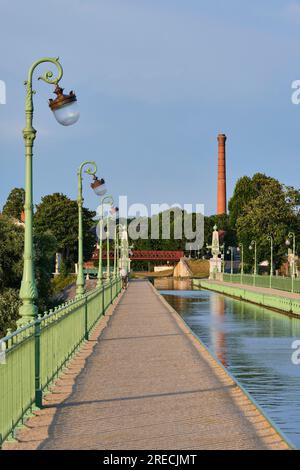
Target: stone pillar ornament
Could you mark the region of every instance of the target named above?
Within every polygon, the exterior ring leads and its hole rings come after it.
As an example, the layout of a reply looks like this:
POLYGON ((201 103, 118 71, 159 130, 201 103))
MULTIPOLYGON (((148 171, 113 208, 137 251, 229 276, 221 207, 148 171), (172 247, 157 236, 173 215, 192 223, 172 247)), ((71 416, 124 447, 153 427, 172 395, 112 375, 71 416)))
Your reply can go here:
POLYGON ((213 228, 212 241, 212 245, 207 247, 211 249, 212 257, 209 261, 210 263, 210 274, 209 278, 211 279, 215 279, 221 276, 218 274, 222 272, 222 261, 220 257, 221 251, 220 253, 219 234, 216 224, 213 228))

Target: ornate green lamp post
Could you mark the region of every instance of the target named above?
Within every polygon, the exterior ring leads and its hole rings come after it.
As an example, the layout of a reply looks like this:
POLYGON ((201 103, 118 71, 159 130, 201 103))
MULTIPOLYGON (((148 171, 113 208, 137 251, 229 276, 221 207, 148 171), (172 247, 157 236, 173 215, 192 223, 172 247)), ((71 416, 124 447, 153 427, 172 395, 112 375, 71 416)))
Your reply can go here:
POLYGON ((292 284, 291 291, 294 292, 294 286, 295 270, 295 258, 296 242, 295 233, 293 232, 289 232, 288 235, 288 237, 286 241, 286 245, 288 246, 290 245, 290 241, 289 239, 293 238, 293 246, 292 253, 293 257, 292 264, 292 273, 291 271, 292 284))
POLYGON ((90 175, 95 176, 97 169, 97 164, 93 161, 84 161, 79 167, 77 172, 78 182, 78 195, 77 199, 78 209, 78 258, 77 271, 76 292, 76 296, 79 296, 85 293, 85 282, 83 268, 83 225, 82 216, 83 200, 83 192, 82 188, 83 172, 84 167, 87 166, 87 169, 84 170, 84 172, 90 175))
POLYGON ((113 275, 114 279, 116 279, 117 271, 117 259, 118 245, 118 241, 117 224, 115 227, 114 245, 114 262, 113 275))
MULTIPOLYGON (((112 207, 114 202, 112 196, 110 195, 106 195, 108 196, 103 197, 101 201, 101 218, 99 222, 100 227, 99 228, 99 259, 98 274, 98 278, 97 285, 100 286, 102 285, 102 247, 103 239, 102 234, 103 230, 104 210, 104 204, 106 204, 112 207)), ((108 212, 107 221, 107 265, 106 278, 109 279, 109 271, 110 267, 109 256, 109 214, 108 212)))
POLYGON ((103 222, 102 218, 100 218, 99 223, 99 257, 98 268, 97 281, 97 285, 98 287, 102 286, 102 236, 103 226, 103 222))
POLYGON ((244 270, 244 248, 243 243, 239 243, 238 248, 239 253, 240 251, 241 257, 241 283, 242 285, 244 270))
POLYGON ((123 230, 123 225, 121 224, 116 224, 115 227, 115 242, 114 261, 114 276, 116 279, 119 275, 119 241, 120 235, 119 237, 120 230, 123 230))
POLYGON ((249 250, 252 250, 254 247, 254 263, 253 278, 253 282, 254 286, 256 282, 257 268, 257 244, 256 240, 252 240, 249 246, 249 250))
POLYGON ((273 239, 272 235, 268 235, 267 238, 270 242, 270 288, 272 287, 272 283, 273 269, 273 239))
POLYGON ((225 251, 226 253, 225 247, 225 243, 222 243, 224 244, 220 247, 222 251, 222 273, 224 276, 225 270, 225 251))
MULTIPOLYGON (((117 208, 119 207, 111 207, 110 211, 109 211, 107 220, 108 236, 109 234, 109 225, 108 227, 109 221, 109 215, 112 217, 115 213, 116 215, 119 209, 117 208)), ((112 277, 115 277, 116 273, 116 239, 115 237, 114 244, 114 256, 113 269, 113 273, 112 277)), ((115 234, 113 235, 116 235, 116 226, 115 229, 115 234)), ((110 277, 110 270, 108 270, 109 275, 110 277)), ((109 246, 108 249, 109 251, 109 246)))
POLYGON ((230 246, 229 245, 227 252, 227 254, 231 254, 231 279, 232 281, 233 269, 234 253, 234 247, 230 246))
POLYGON ((49 105, 57 121, 61 124, 65 126, 71 125, 77 121, 79 117, 79 113, 77 107, 76 95, 71 91, 68 96, 63 94, 63 89, 57 85, 63 76, 63 70, 58 58, 51 58, 47 57, 40 59, 32 64, 28 72, 28 76, 25 82, 26 90, 25 113, 26 121, 26 125, 23 131, 25 146, 26 174, 25 179, 25 206, 24 204, 25 216, 24 251, 24 261, 23 274, 20 292, 20 297, 22 304, 19 310, 20 318, 18 321, 18 326, 22 326, 33 320, 37 314, 37 308, 35 304, 37 297, 37 291, 34 272, 33 233, 33 175, 32 166, 33 146, 36 135, 36 131, 33 127, 33 96, 35 92, 32 87, 33 74, 36 68, 43 63, 52 63, 57 69, 57 76, 53 79, 53 71, 48 71, 38 78, 51 85, 56 85, 55 91, 57 98, 53 100, 49 100, 49 105))

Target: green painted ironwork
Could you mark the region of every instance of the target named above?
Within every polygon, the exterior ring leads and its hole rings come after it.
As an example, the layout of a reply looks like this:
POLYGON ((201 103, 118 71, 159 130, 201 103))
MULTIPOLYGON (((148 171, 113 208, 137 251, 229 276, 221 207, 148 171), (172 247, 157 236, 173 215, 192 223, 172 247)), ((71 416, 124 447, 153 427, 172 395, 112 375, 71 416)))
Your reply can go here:
POLYGON ((268 235, 267 238, 270 242, 270 266, 269 283, 269 287, 272 288, 272 284, 273 270, 273 239, 272 235, 268 235))
MULTIPOLYGON (((193 279, 193 286, 215 291, 227 295, 234 297, 238 299, 247 301, 266 307, 291 314, 300 316, 300 300, 282 295, 275 295, 272 293, 268 293, 257 290, 253 290, 247 289, 247 286, 233 286, 225 282, 223 283, 220 282, 216 283, 209 281, 193 279)), ((268 276, 265 276, 267 280, 268 282, 268 276)))
POLYGON ((37 298, 37 291, 34 270, 33 233, 33 197, 32 168, 33 146, 36 135, 36 131, 33 127, 33 114, 34 110, 33 101, 33 96, 35 92, 32 87, 32 80, 35 69, 42 63, 52 63, 58 70, 57 76, 53 79, 53 71, 48 71, 38 78, 49 84, 57 85, 63 75, 63 70, 58 58, 51 58, 47 57, 40 59, 32 64, 29 70, 27 79, 24 83, 26 87, 25 112, 25 118, 26 124, 23 133, 25 148, 26 171, 25 176, 25 202, 24 206, 26 225, 25 223, 24 244, 24 261, 23 274, 20 292, 20 297, 22 304, 19 311, 20 317, 17 325, 21 327, 34 319, 37 315, 37 307, 35 303, 37 298))
MULTIPOLYGON (((250 274, 232 274, 234 275, 227 274, 223 274, 223 280, 226 282, 238 283, 246 285, 251 285, 255 284, 256 287, 270 288, 270 280, 269 276, 265 275, 256 275, 254 280, 253 278, 254 276, 250 274)), ((293 279, 292 277, 272 276, 272 288, 275 289, 291 292, 300 293, 300 279, 293 279)))
POLYGON ((82 216, 83 200, 82 179, 83 179, 82 175, 84 167, 88 167, 84 171, 88 174, 92 176, 96 174, 97 170, 97 164, 93 161, 84 161, 79 167, 77 172, 78 182, 78 195, 77 199, 78 209, 78 260, 77 271, 76 292, 76 296, 79 296, 85 293, 85 281, 83 269, 83 225, 82 216))
POLYGON ((255 282, 257 274, 257 244, 256 240, 252 240, 250 244, 249 249, 252 250, 254 246, 254 262, 253 275, 252 279, 254 287, 256 285, 255 282))
MULTIPOLYGON (((103 269, 102 255, 103 245, 103 233, 104 211, 104 203, 113 206, 114 201, 112 195, 107 195, 102 198, 100 205, 101 207, 101 211, 99 223, 99 255, 98 274, 98 278, 97 285, 100 286, 102 285, 103 269)), ((108 216, 107 218, 107 263, 106 278, 108 279, 110 278, 109 249, 109 233, 108 216)))
POLYGON ((296 240, 295 233, 293 232, 289 232, 288 235, 288 239, 292 238, 293 240, 293 246, 292 253, 293 257, 292 262, 292 270, 291 274, 292 286, 292 292, 294 292, 294 286, 295 282, 294 282, 296 274, 295 267, 295 255, 296 251, 295 250, 296 240))
POLYGON ((88 340, 90 334, 94 327, 121 290, 121 281, 119 275, 103 285, 57 307, 36 318, 0 340, 0 352, 5 353, 5 363, 0 365, 0 447, 4 440, 14 437, 14 432, 34 410, 42 405, 42 397, 84 341, 88 340))
POLYGON ((239 243, 239 245, 238 245, 241 255, 241 272, 240 270, 241 280, 244 273, 244 248, 243 243, 239 243))

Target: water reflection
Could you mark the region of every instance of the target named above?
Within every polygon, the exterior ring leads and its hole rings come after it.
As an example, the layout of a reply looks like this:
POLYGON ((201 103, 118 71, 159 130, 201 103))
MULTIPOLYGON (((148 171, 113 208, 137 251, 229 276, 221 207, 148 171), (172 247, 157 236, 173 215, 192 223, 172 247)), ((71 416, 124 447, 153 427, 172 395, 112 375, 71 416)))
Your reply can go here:
POLYGON ((203 341, 220 361, 224 364, 252 395, 274 421, 300 449, 300 366, 293 365, 291 361, 292 350, 291 345, 293 340, 300 337, 300 320, 251 304, 226 297, 219 294, 207 291, 185 291, 167 290, 162 292, 166 299, 182 316, 191 328, 203 341))
POLYGON ((226 340, 224 328, 225 322, 224 314, 225 312, 225 298, 222 296, 212 296, 210 304, 210 312, 212 319, 212 328, 211 333, 213 348, 217 357, 224 366, 227 366, 226 355, 226 340))
POLYGON ((182 291, 190 290, 192 287, 192 281, 189 279, 183 279, 163 278, 153 278, 153 283, 156 289, 161 290, 170 290, 168 289, 177 290, 184 290, 182 291))

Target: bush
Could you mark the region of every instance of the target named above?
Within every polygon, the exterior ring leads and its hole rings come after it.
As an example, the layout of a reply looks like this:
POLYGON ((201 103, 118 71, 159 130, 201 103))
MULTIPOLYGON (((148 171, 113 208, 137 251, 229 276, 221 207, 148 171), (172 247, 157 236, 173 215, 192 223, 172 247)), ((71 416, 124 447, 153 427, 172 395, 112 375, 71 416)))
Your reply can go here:
POLYGON ((19 294, 17 289, 8 288, 3 290, 0 295, 0 337, 6 336, 8 327, 15 331, 16 327, 16 322, 19 317, 18 312, 21 303, 19 298, 19 294))
POLYGON ((76 276, 70 274, 66 276, 62 275, 64 274, 59 274, 52 279, 52 289, 54 296, 60 293, 63 289, 76 281, 76 276))

